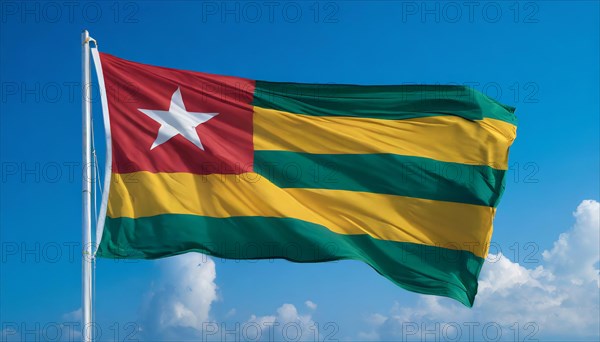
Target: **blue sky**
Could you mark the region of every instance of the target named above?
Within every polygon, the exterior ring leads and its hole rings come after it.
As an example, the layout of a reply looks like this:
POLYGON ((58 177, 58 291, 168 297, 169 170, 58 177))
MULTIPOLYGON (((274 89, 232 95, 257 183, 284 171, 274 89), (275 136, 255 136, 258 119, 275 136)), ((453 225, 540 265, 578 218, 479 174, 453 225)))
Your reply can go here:
MULTIPOLYGON (((1 254, 0 315, 2 340, 71 340, 79 338, 70 329, 78 324, 80 301, 80 193, 81 189, 80 32, 86 27, 99 43, 100 50, 127 59, 162 66, 275 81, 369 84, 467 84, 517 109, 519 123, 517 140, 511 149, 507 188, 496 217, 491 258, 483 269, 476 308, 468 310, 449 300, 421 296, 398 288, 365 265, 351 261, 314 264, 297 264, 281 261, 231 261, 191 255, 157 261, 127 261, 99 260, 97 265, 96 316, 102 340, 226 339, 253 339, 252 327, 261 326, 261 339, 294 339, 294 329, 300 327, 302 340, 392 340, 429 338, 469 340, 471 321, 474 339, 494 340, 497 326, 507 340, 565 338, 592 340, 599 338, 598 297, 599 123, 599 4, 593 1, 503 2, 431 2, 411 1, 281 2, 161 1, 135 2, 24 2, 2 1, 0 9, 0 144, 2 172, 0 202, 1 254), (278 322, 274 329, 264 322, 278 322)), ((104 152, 99 100, 93 103, 100 160, 104 152)))

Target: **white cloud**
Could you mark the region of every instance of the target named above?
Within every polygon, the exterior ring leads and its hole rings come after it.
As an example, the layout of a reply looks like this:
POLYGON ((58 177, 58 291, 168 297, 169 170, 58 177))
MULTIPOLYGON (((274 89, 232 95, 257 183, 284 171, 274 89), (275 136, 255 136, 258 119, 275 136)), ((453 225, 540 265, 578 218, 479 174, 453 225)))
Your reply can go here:
MULTIPOLYGON (((146 293, 141 310, 142 329, 136 338, 152 340, 171 340, 186 341, 190 340, 219 341, 231 339, 236 340, 268 341, 279 340, 312 341, 319 337, 317 325, 310 314, 303 314, 292 304, 285 303, 276 309, 275 313, 261 316, 252 314, 246 321, 229 320, 238 313, 234 307, 224 314, 223 320, 211 318, 210 310, 213 303, 218 299, 217 292, 215 264, 212 259, 200 254, 189 253, 183 255, 158 261, 161 268, 161 281, 151 286, 151 290, 146 293)), ((317 304, 309 300, 304 303, 312 312, 317 308, 317 304)))
POLYGON ((598 250, 600 242, 599 218, 600 204, 592 200, 585 200, 578 207, 574 214, 576 222, 572 229, 568 232, 561 234, 550 251, 544 251, 542 255, 550 270, 558 276, 569 276, 573 284, 578 285, 588 281, 596 281, 598 284, 598 269, 596 264, 598 261, 598 250))
POLYGON ((81 331, 82 326, 81 324, 82 312, 81 308, 62 314, 60 320, 45 322, 2 322, 2 330, 0 330, 0 341, 5 342, 38 340, 58 341, 64 342, 71 341, 80 341, 82 336, 81 331))
POLYGON ((153 337, 170 338, 190 336, 195 338, 202 329, 204 324, 209 320, 211 306, 217 299, 216 271, 214 261, 205 255, 197 253, 188 253, 158 261, 162 274, 161 280, 146 294, 142 309, 142 322, 144 322, 144 330, 153 337))
MULTIPOLYGON (((266 341, 281 340, 304 341, 312 341, 319 340, 319 327, 313 320, 311 314, 300 314, 294 305, 286 303, 279 307, 274 315, 259 316, 253 315, 242 326, 242 331, 244 331, 244 327, 255 327, 260 329, 258 333, 250 336, 242 336, 243 339, 266 341)), ((306 300, 305 304, 312 303, 316 309, 316 304, 306 300)))
POLYGON ((75 322, 80 322, 82 319, 82 311, 81 307, 73 311, 63 314, 62 318, 64 321, 75 322))
POLYGON ((366 320, 369 325, 375 326, 379 326, 384 323, 387 319, 387 317, 383 315, 376 313, 368 316, 366 320))
POLYGON ((318 305, 313 302, 309 300, 308 299, 305 303, 305 304, 308 308, 312 310, 316 310, 318 305))
POLYGON ((82 326, 82 311, 81 307, 77 309, 62 315, 62 321, 60 330, 61 334, 61 340, 65 341, 69 341, 80 340, 82 336, 81 328, 82 326))
POLYGON ((236 315, 237 311, 235 308, 230 309, 225 315, 225 318, 228 318, 236 315))
POLYGON ((423 339, 428 331, 439 338, 453 340, 457 335, 462 339, 495 339, 498 331, 503 335, 499 339, 514 340, 517 332, 521 340, 526 337, 537 338, 556 338, 575 337, 579 339, 597 340, 600 333, 599 278, 600 244, 600 203, 591 199, 582 202, 574 213, 576 223, 570 230, 560 235, 552 248, 543 252, 543 264, 534 268, 529 268, 511 261, 502 254, 490 255, 481 272, 478 293, 474 307, 470 310, 449 299, 432 296, 421 296, 414 307, 394 305, 387 315, 375 314, 366 318, 370 329, 359 334, 358 339, 378 340, 423 339))

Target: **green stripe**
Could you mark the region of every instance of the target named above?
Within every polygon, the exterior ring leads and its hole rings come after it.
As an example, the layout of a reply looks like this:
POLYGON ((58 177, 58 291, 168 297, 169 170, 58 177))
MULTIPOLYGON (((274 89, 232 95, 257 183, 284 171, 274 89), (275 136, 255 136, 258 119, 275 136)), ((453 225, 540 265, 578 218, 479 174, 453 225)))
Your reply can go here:
POLYGON ((189 215, 161 215, 135 219, 127 218, 107 219, 97 256, 109 258, 153 259, 195 251, 222 258, 241 259, 281 258, 296 262, 320 262, 345 259, 360 260, 370 265, 378 272, 398 285, 410 291, 453 298, 470 307, 477 291, 477 279, 484 260, 469 252, 416 244, 378 240, 365 235, 344 235, 335 233, 321 226, 296 219, 261 217, 243 217, 217 218, 189 215))
POLYGON ((315 116, 340 116, 385 119, 405 119, 432 116, 449 115, 459 116, 471 120, 479 120, 485 117, 497 119, 516 125, 518 120, 514 114, 515 108, 500 103, 476 90, 465 86, 451 85, 397 85, 375 86, 324 84, 281 83, 276 82, 256 81, 253 105, 264 108, 315 116))
POLYGON ((313 188, 369 192, 479 205, 496 207, 504 190, 505 171, 484 166, 442 162, 426 158, 388 154, 312 154, 283 151, 254 151, 254 170, 281 188, 313 188))

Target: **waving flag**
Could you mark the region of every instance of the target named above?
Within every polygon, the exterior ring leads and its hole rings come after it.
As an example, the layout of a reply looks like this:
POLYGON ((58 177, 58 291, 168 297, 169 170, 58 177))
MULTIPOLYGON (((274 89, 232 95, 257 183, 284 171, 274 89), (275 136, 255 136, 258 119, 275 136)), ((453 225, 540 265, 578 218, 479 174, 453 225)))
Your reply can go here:
POLYGON ((268 82, 150 66, 95 52, 96 65, 101 85, 110 156, 98 251, 98 257, 151 259, 195 251, 219 257, 241 259, 282 258, 297 262, 317 262, 344 259, 361 260, 401 287, 414 292, 451 297, 471 307, 477 291, 477 279, 488 250, 495 211, 503 191, 509 148, 516 136, 515 110, 466 87, 414 85, 388 86, 327 85, 268 82))

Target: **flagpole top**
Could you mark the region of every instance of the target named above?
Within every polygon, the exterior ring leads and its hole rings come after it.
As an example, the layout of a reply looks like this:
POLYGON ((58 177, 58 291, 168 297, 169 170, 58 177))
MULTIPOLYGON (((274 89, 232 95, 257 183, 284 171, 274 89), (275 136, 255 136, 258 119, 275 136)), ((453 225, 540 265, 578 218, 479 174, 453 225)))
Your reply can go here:
POLYGON ((89 31, 84 29, 81 34, 82 38, 82 45, 88 44, 89 42, 93 42, 96 46, 97 47, 98 45, 96 40, 89 35, 89 31))

